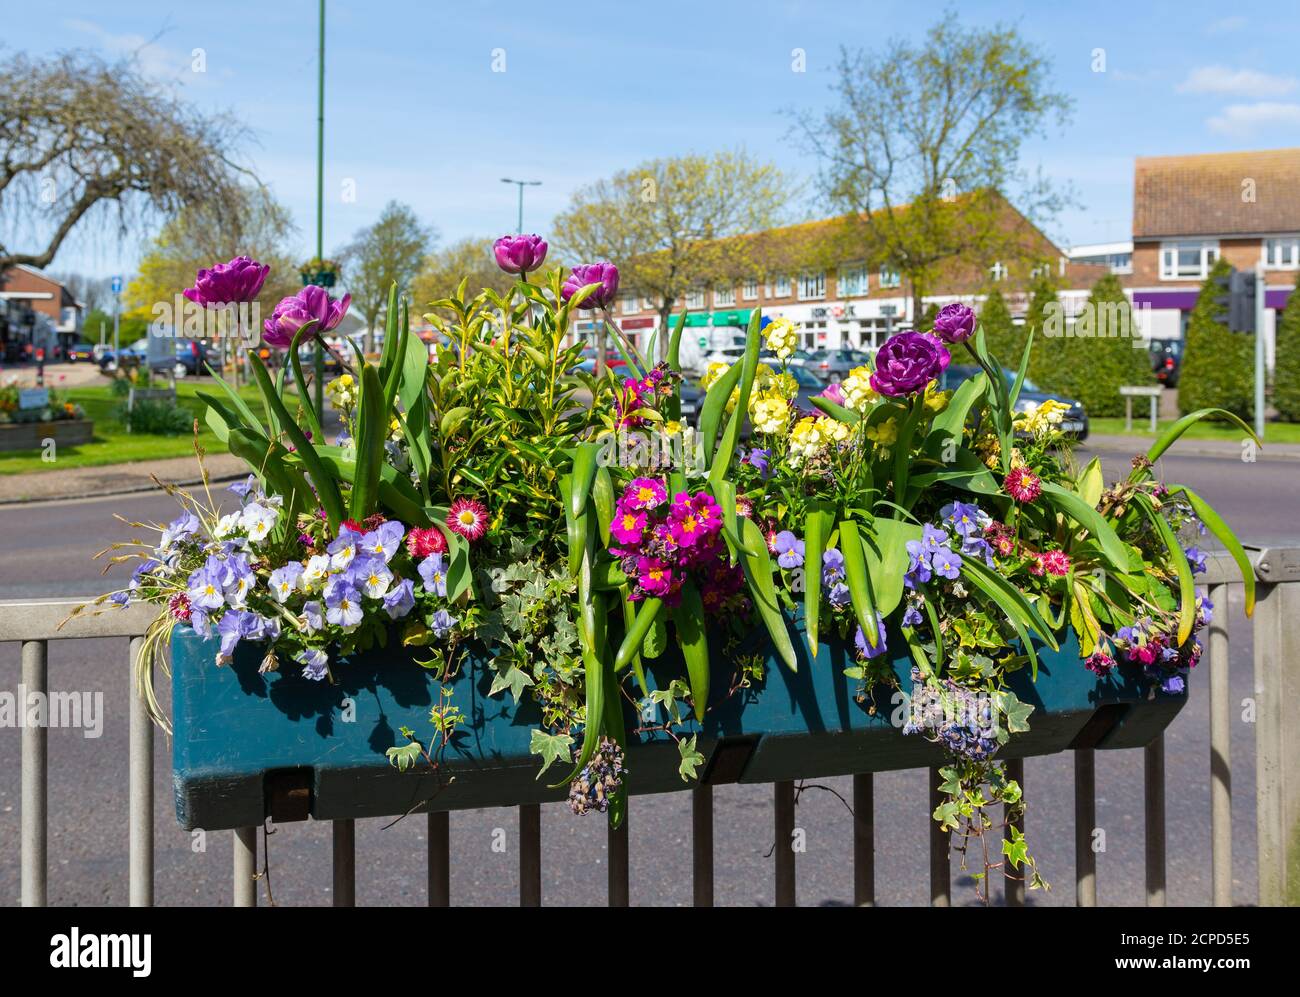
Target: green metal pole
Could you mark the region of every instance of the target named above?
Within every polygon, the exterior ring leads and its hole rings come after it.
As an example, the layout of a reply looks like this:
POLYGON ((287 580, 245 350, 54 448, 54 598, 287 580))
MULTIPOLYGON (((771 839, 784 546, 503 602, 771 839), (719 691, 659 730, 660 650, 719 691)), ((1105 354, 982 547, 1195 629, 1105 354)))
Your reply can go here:
MULTIPOLYGON (((317 176, 317 211, 316 256, 317 260, 323 259, 323 146, 324 124, 325 32, 325 0, 320 0, 319 7, 318 93, 317 176)), ((323 415, 323 393, 324 365, 323 350, 319 343, 315 349, 314 368, 314 395, 316 410, 323 415)))

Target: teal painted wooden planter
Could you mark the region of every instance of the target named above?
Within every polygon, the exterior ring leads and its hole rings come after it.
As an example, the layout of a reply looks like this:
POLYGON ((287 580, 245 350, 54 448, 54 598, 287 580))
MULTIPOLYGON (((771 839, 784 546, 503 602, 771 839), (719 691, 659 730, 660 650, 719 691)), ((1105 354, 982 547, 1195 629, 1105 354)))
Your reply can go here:
MULTIPOLYGON (((563 800, 567 791, 546 786, 565 774, 558 762, 539 780, 539 760, 528 751, 538 711, 526 700, 517 707, 510 696, 489 698, 492 670, 483 659, 470 660, 453 685, 453 702, 468 719, 445 754, 441 777, 420 766, 401 774, 386 760, 385 749, 405 742, 398 728, 409 727, 428 744, 430 707, 439 699, 434 677, 398 649, 368 651, 335 665, 336 685, 307 681, 294 669, 259 675, 260 650, 241 644, 231 665, 215 666, 216 640, 202 641, 186 629, 173 638, 174 779, 178 819, 183 827, 212 830, 260 824, 264 819, 337 819, 563 800)), ((718 702, 695 731, 707 762, 700 772, 707 783, 756 783, 928 766, 944 763, 948 753, 919 736, 904 736, 892 721, 898 709, 888 688, 879 689, 876 712, 856 698, 859 683, 842 675, 852 651, 839 642, 824 642, 813 659, 795 622, 791 627, 799 657, 796 674, 779 665, 765 641, 754 637, 753 648, 768 657, 765 685, 718 702)), ((1010 684, 1020 700, 1034 705, 1030 732, 1016 735, 998 756, 1012 758, 1054 753, 1073 747, 1122 748, 1145 746, 1166 727, 1186 702, 1186 694, 1171 696, 1155 691, 1136 666, 1121 666, 1103 679, 1084 669, 1073 633, 1056 653, 1042 648, 1037 682, 1022 668, 1010 684)), ((688 789, 678 776, 679 755, 673 741, 661 733, 631 737, 625 754, 632 794, 688 789)), ((679 663, 666 658, 648 672, 664 682, 683 673, 679 663)), ((910 660, 903 650, 891 662, 903 689, 910 689, 910 660)), ((629 731, 641 722, 629 712, 629 731)))

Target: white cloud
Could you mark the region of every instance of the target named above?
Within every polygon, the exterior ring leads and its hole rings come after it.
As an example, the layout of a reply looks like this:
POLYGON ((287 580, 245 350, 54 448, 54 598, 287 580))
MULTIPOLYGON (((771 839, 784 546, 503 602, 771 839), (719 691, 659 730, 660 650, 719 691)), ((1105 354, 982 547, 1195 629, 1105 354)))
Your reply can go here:
POLYGON ((1210 35, 1224 34, 1238 31, 1245 27, 1247 20, 1242 16, 1230 16, 1213 22, 1207 26, 1206 33, 1210 35))
POLYGON ((187 82, 202 75, 191 71, 191 55, 166 48, 158 44, 158 40, 168 29, 151 38, 135 33, 117 34, 94 22, 82 19, 68 18, 63 20, 64 27, 92 37, 105 55, 111 58, 125 58, 134 60, 143 74, 156 79, 187 82))
POLYGON ((1235 70, 1224 66, 1215 65, 1195 68, 1184 82, 1178 85, 1177 92, 1196 94, 1216 94, 1241 97, 1263 98, 1284 96, 1295 90, 1300 83, 1295 77, 1275 75, 1248 69, 1235 70))
POLYGON ((1238 104, 1230 105, 1214 116, 1207 120, 1207 126, 1213 131, 1237 137, 1247 137, 1264 128, 1300 128, 1300 103, 1259 102, 1252 104, 1238 104))

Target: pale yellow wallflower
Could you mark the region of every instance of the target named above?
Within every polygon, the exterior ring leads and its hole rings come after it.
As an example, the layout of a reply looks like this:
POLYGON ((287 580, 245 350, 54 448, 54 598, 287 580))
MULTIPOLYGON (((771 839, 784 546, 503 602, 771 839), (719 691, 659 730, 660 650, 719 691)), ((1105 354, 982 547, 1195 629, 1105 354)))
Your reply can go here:
POLYGON ((1016 416, 1016 421, 1019 426, 1031 434, 1038 435, 1045 433, 1060 424, 1069 406, 1054 399, 1046 399, 1041 403, 1016 416))
POLYGON ((798 341, 798 331, 790 319, 778 318, 769 323, 762 331, 767 348, 775 352, 778 358, 783 361, 789 358, 797 347, 798 341))
POLYGON ((825 443, 819 424, 822 420, 811 417, 806 417, 799 420, 791 430, 789 453, 791 462, 796 466, 817 453, 825 443))
POLYGON ((946 409, 952 397, 952 391, 940 391, 937 387, 937 382, 933 381, 927 386, 923 403, 927 411, 933 415, 937 415, 946 409))
POLYGON ((1001 449, 1000 441, 997 435, 992 433, 985 433, 975 444, 976 450, 980 454, 985 465, 992 469, 998 467, 1001 449))
POLYGON ((844 394, 846 407, 854 411, 862 412, 877 403, 880 399, 879 394, 871 387, 870 380, 871 372, 870 368, 864 365, 852 369, 847 377, 841 382, 841 388, 844 394))
MULTIPOLYGON (((731 365, 718 361, 709 364, 700 382, 701 389, 707 392, 714 383, 731 369, 731 365)), ((737 386, 732 392, 726 406, 726 413, 734 411, 739 399, 739 389, 737 386)))
POLYGON ((897 442, 898 432, 897 418, 890 417, 874 425, 867 426, 865 432, 867 438, 880 447, 887 447, 897 442))
POLYGON ((757 393, 751 399, 749 408, 751 421, 756 432, 768 434, 780 432, 784 427, 789 415, 789 406, 787 400, 778 395, 770 393, 757 393))

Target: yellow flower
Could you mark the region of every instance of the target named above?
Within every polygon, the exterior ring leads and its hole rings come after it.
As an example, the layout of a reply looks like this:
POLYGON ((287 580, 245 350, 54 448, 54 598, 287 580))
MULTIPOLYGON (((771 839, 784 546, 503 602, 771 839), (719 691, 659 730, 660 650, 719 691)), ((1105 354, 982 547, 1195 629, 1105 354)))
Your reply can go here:
MULTIPOLYGON (((712 385, 730 369, 731 365, 718 361, 709 364, 700 382, 701 389, 707 392, 712 385)), ((739 399, 739 388, 737 387, 731 394, 726 406, 727 413, 734 411, 739 399)))
POLYGON ((791 320, 783 318, 778 318, 769 323, 762 331, 767 348, 775 352, 778 358, 783 361, 789 358, 797 347, 798 341, 798 331, 791 320))
POLYGON ((952 396, 952 391, 941 391, 937 389, 937 382, 932 381, 926 388, 923 404, 930 413, 936 415, 942 412, 948 405, 952 396))
POLYGON ((800 418, 791 431, 789 453, 791 461, 796 466, 806 459, 815 455, 825 442, 819 424, 822 420, 811 417, 800 418))
POLYGON ((864 365, 852 369, 849 374, 841 383, 841 388, 844 394, 846 407, 854 411, 861 412, 874 405, 880 400, 880 396, 870 385, 871 369, 864 365))
POLYGON ((1069 407, 1065 404, 1053 399, 1047 399, 1042 402, 1029 408, 1016 416, 1016 422, 1026 431, 1036 436, 1047 432, 1060 423, 1069 407))
POLYGON ((880 447, 888 447, 897 441, 898 433, 897 418, 890 417, 874 425, 868 425, 865 431, 867 438, 880 447))
POLYGON ((674 436, 682 431, 682 422, 675 420, 667 420, 663 426, 663 431, 666 436, 674 436))
POLYGON ((788 402, 779 395, 771 393, 757 393, 751 398, 749 415, 755 432, 770 434, 780 432, 788 419, 789 411, 788 402))

